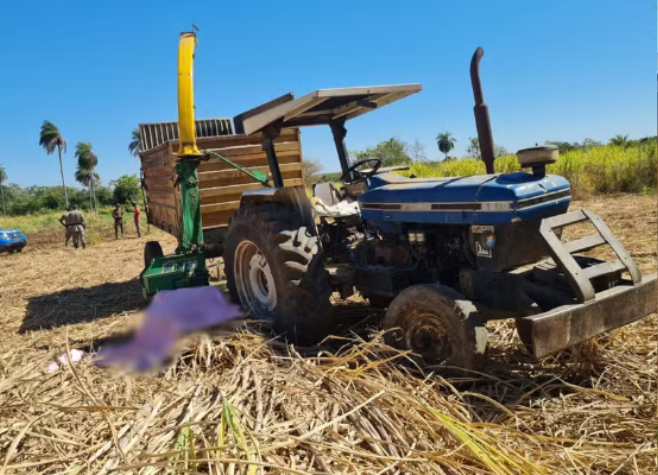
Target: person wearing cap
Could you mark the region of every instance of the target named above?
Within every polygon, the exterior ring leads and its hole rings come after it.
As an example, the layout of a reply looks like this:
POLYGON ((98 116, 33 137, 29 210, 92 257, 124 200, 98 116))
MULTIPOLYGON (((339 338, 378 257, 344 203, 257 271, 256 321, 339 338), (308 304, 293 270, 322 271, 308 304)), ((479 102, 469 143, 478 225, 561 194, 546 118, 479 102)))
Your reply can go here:
POLYGON ((141 211, 140 207, 136 201, 132 201, 131 203, 134 209, 134 220, 137 234, 138 238, 141 237, 141 228, 140 223, 141 215, 141 211))
POLYGON ((84 250, 86 248, 85 231, 86 224, 83 213, 79 211, 77 205, 72 205, 66 213, 60 217, 59 222, 66 228, 65 243, 66 247, 72 239, 75 249, 81 244, 84 250))
POLYGON ((116 203, 113 212, 114 223, 115 235, 115 239, 119 240, 119 235, 120 233, 122 238, 124 233, 123 220, 123 213, 121 208, 120 203, 116 203))

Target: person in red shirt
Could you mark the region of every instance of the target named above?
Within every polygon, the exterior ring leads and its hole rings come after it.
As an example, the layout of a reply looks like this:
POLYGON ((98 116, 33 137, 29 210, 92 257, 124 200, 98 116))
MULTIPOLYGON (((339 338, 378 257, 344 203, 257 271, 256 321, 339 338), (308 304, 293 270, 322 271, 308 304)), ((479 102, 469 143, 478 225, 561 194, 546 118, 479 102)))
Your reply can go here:
POLYGON ((141 237, 141 229, 140 224, 141 210, 138 204, 134 201, 131 203, 134 209, 134 220, 137 233, 138 237, 141 237))

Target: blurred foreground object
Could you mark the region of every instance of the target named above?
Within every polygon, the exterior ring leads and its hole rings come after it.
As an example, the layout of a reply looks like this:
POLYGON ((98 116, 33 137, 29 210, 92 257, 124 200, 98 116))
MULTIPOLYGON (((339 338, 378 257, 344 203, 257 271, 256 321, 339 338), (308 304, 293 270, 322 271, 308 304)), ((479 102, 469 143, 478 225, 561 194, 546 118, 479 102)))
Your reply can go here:
POLYGON ((229 302, 221 292, 214 287, 200 287, 196 288, 184 288, 168 291, 161 291, 155 295, 151 304, 147 309, 142 325, 132 340, 126 344, 104 348, 97 357, 96 364, 100 366, 118 365, 131 369, 144 370, 152 368, 165 360, 176 342, 187 333, 205 329, 225 323, 242 315, 239 307, 229 302))
POLYGON ((52 362, 47 368, 46 372, 50 374, 62 368, 70 363, 78 362, 87 356, 87 352, 77 349, 71 349, 69 354, 65 353, 58 357, 56 362, 52 362))

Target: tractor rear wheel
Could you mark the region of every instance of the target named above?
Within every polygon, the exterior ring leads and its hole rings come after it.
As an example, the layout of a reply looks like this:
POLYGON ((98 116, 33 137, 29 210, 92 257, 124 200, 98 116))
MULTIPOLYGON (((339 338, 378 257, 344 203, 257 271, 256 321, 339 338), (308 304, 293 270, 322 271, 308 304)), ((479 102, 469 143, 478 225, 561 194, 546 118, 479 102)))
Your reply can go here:
POLYGON ((234 216, 229 226, 223 254, 228 287, 233 299, 238 302, 256 318, 262 318, 271 322, 275 331, 302 345, 316 343, 328 334, 331 307, 330 298, 332 293, 318 237, 311 234, 303 224, 301 217, 290 208, 280 204, 263 204, 248 206, 239 210, 234 216))
POLYGON ((388 331, 385 335, 386 344, 402 350, 408 350, 421 357, 425 364, 449 367, 453 369, 472 370, 477 366, 478 359, 484 354, 487 342, 487 332, 482 319, 474 305, 461 294, 451 288, 439 285, 429 285, 423 284, 409 287, 400 293, 393 301, 389 307, 384 320, 384 326, 388 331))
POLYGON ((164 256, 163 250, 159 242, 155 241, 149 241, 145 244, 144 251, 144 259, 145 269, 147 269, 151 263, 155 258, 162 257, 164 256))

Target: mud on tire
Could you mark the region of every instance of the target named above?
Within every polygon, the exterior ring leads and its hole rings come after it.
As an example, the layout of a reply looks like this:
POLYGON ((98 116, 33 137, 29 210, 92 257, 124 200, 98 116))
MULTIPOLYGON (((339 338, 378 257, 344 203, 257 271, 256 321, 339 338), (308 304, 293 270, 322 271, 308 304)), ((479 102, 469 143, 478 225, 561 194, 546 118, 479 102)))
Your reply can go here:
POLYGON ((385 340, 389 345, 402 350, 410 350, 421 357, 421 362, 430 365, 446 366, 446 371, 458 374, 468 370, 476 369, 485 353, 487 341, 487 331, 482 319, 473 303, 454 289, 440 285, 422 284, 409 287, 401 292, 393 301, 387 311, 384 321, 384 328, 389 330, 385 335, 385 340))
POLYGON ((234 301, 238 302, 256 318, 269 319, 275 332, 302 345, 316 343, 329 333, 329 314, 331 310, 330 297, 332 293, 318 239, 303 224, 301 219, 291 208, 276 204, 261 204, 244 207, 234 215, 229 227, 223 255, 228 287, 234 301))

